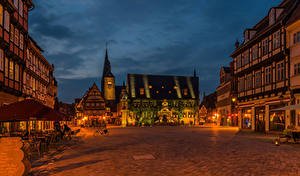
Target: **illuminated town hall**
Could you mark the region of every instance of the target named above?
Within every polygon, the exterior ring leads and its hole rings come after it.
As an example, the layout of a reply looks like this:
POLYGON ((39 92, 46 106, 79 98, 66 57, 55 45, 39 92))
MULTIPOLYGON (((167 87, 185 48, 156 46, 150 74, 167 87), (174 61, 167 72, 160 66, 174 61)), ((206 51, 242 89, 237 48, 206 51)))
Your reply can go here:
POLYGON ((194 70, 194 75, 190 76, 164 75, 132 74, 127 74, 127 81, 121 86, 117 86, 115 83, 116 81, 112 71, 107 49, 106 49, 104 61, 103 72, 101 82, 101 91, 95 83, 88 90, 81 99, 76 99, 76 115, 78 120, 88 125, 92 125, 93 121, 101 121, 105 120, 107 123, 120 124, 124 126, 135 125, 145 125, 162 124, 167 125, 190 124, 194 124, 198 122, 199 90, 199 79, 194 70))

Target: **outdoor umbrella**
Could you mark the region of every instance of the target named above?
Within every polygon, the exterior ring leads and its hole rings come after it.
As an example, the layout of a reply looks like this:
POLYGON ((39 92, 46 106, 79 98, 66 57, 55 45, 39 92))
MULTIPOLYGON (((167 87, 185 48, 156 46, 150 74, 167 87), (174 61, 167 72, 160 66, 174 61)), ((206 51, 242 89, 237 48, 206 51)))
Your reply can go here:
POLYGON ((27 121, 31 119, 32 118, 37 118, 35 119, 41 118, 41 114, 45 113, 45 112, 49 111, 50 108, 35 100, 31 99, 27 99, 22 101, 17 102, 7 105, 0 107, 0 122, 21 121, 27 121))
POLYGON ((31 99, 28 99, 21 101, 0 107, 0 122, 10 122, 23 121, 27 121, 32 120, 32 117, 34 120, 49 121, 57 121, 64 120, 65 116, 64 115, 41 103, 35 100, 31 99))

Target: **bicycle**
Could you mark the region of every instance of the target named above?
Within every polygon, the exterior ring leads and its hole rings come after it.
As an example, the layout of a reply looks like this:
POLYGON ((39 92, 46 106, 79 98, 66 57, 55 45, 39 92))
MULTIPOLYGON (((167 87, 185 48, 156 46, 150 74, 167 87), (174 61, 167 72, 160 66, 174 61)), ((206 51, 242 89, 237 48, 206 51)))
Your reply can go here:
POLYGON ((105 128, 103 129, 99 128, 95 130, 94 135, 95 136, 97 136, 100 135, 98 136, 103 135, 109 135, 109 132, 107 128, 105 128))

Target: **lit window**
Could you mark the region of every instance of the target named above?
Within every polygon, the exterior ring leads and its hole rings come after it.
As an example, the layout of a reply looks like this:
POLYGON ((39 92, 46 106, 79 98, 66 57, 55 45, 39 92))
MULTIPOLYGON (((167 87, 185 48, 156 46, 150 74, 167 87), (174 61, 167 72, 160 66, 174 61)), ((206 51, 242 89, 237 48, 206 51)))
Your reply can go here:
POLYGON ((8 72, 9 68, 9 59, 7 58, 5 58, 5 77, 8 77, 9 70, 8 72))
POLYGON ((9 63, 9 77, 10 79, 14 79, 14 63, 15 62, 11 61, 9 63))
POLYGON ((145 93, 145 92, 144 88, 140 88, 140 95, 144 95, 145 93))
POLYGON ((173 93, 171 92, 173 91, 168 91, 169 94, 173 93))
POLYGON ((0 3, 0 25, 3 26, 3 7, 0 3))
POLYGON ((187 96, 188 94, 188 89, 184 89, 183 92, 184 96, 187 96))
POLYGON ((157 95, 159 92, 160 91, 156 91, 157 95))
POLYGON ((8 12, 8 11, 4 11, 4 29, 9 32, 10 26, 10 16, 8 12))
POLYGON ((0 71, 3 71, 4 69, 4 53, 3 49, 0 49, 0 71))
POLYGON ((152 89, 152 85, 149 85, 149 89, 152 89))
POLYGON ((19 81, 19 66, 17 63, 15 66, 15 80, 18 81, 19 81))

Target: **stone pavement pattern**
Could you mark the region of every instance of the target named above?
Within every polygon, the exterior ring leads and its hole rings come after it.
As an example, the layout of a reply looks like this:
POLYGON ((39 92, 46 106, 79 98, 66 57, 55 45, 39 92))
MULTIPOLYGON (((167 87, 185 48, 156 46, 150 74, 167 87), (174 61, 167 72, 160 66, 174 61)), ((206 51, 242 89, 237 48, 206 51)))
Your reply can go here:
POLYGON ((254 135, 237 134, 237 129, 228 128, 194 128, 172 127, 155 127, 153 128, 125 128, 111 129, 109 136, 93 137, 91 129, 83 129, 81 133, 82 141, 77 145, 71 147, 55 156, 44 165, 33 167, 33 174, 41 176, 45 175, 68 176, 128 176, 132 175, 143 176, 175 176, 179 175, 204 176, 219 176, 228 175, 247 176, 256 175, 260 176, 279 175, 300 175, 300 145, 295 144, 276 146, 267 138, 261 138, 254 135))

